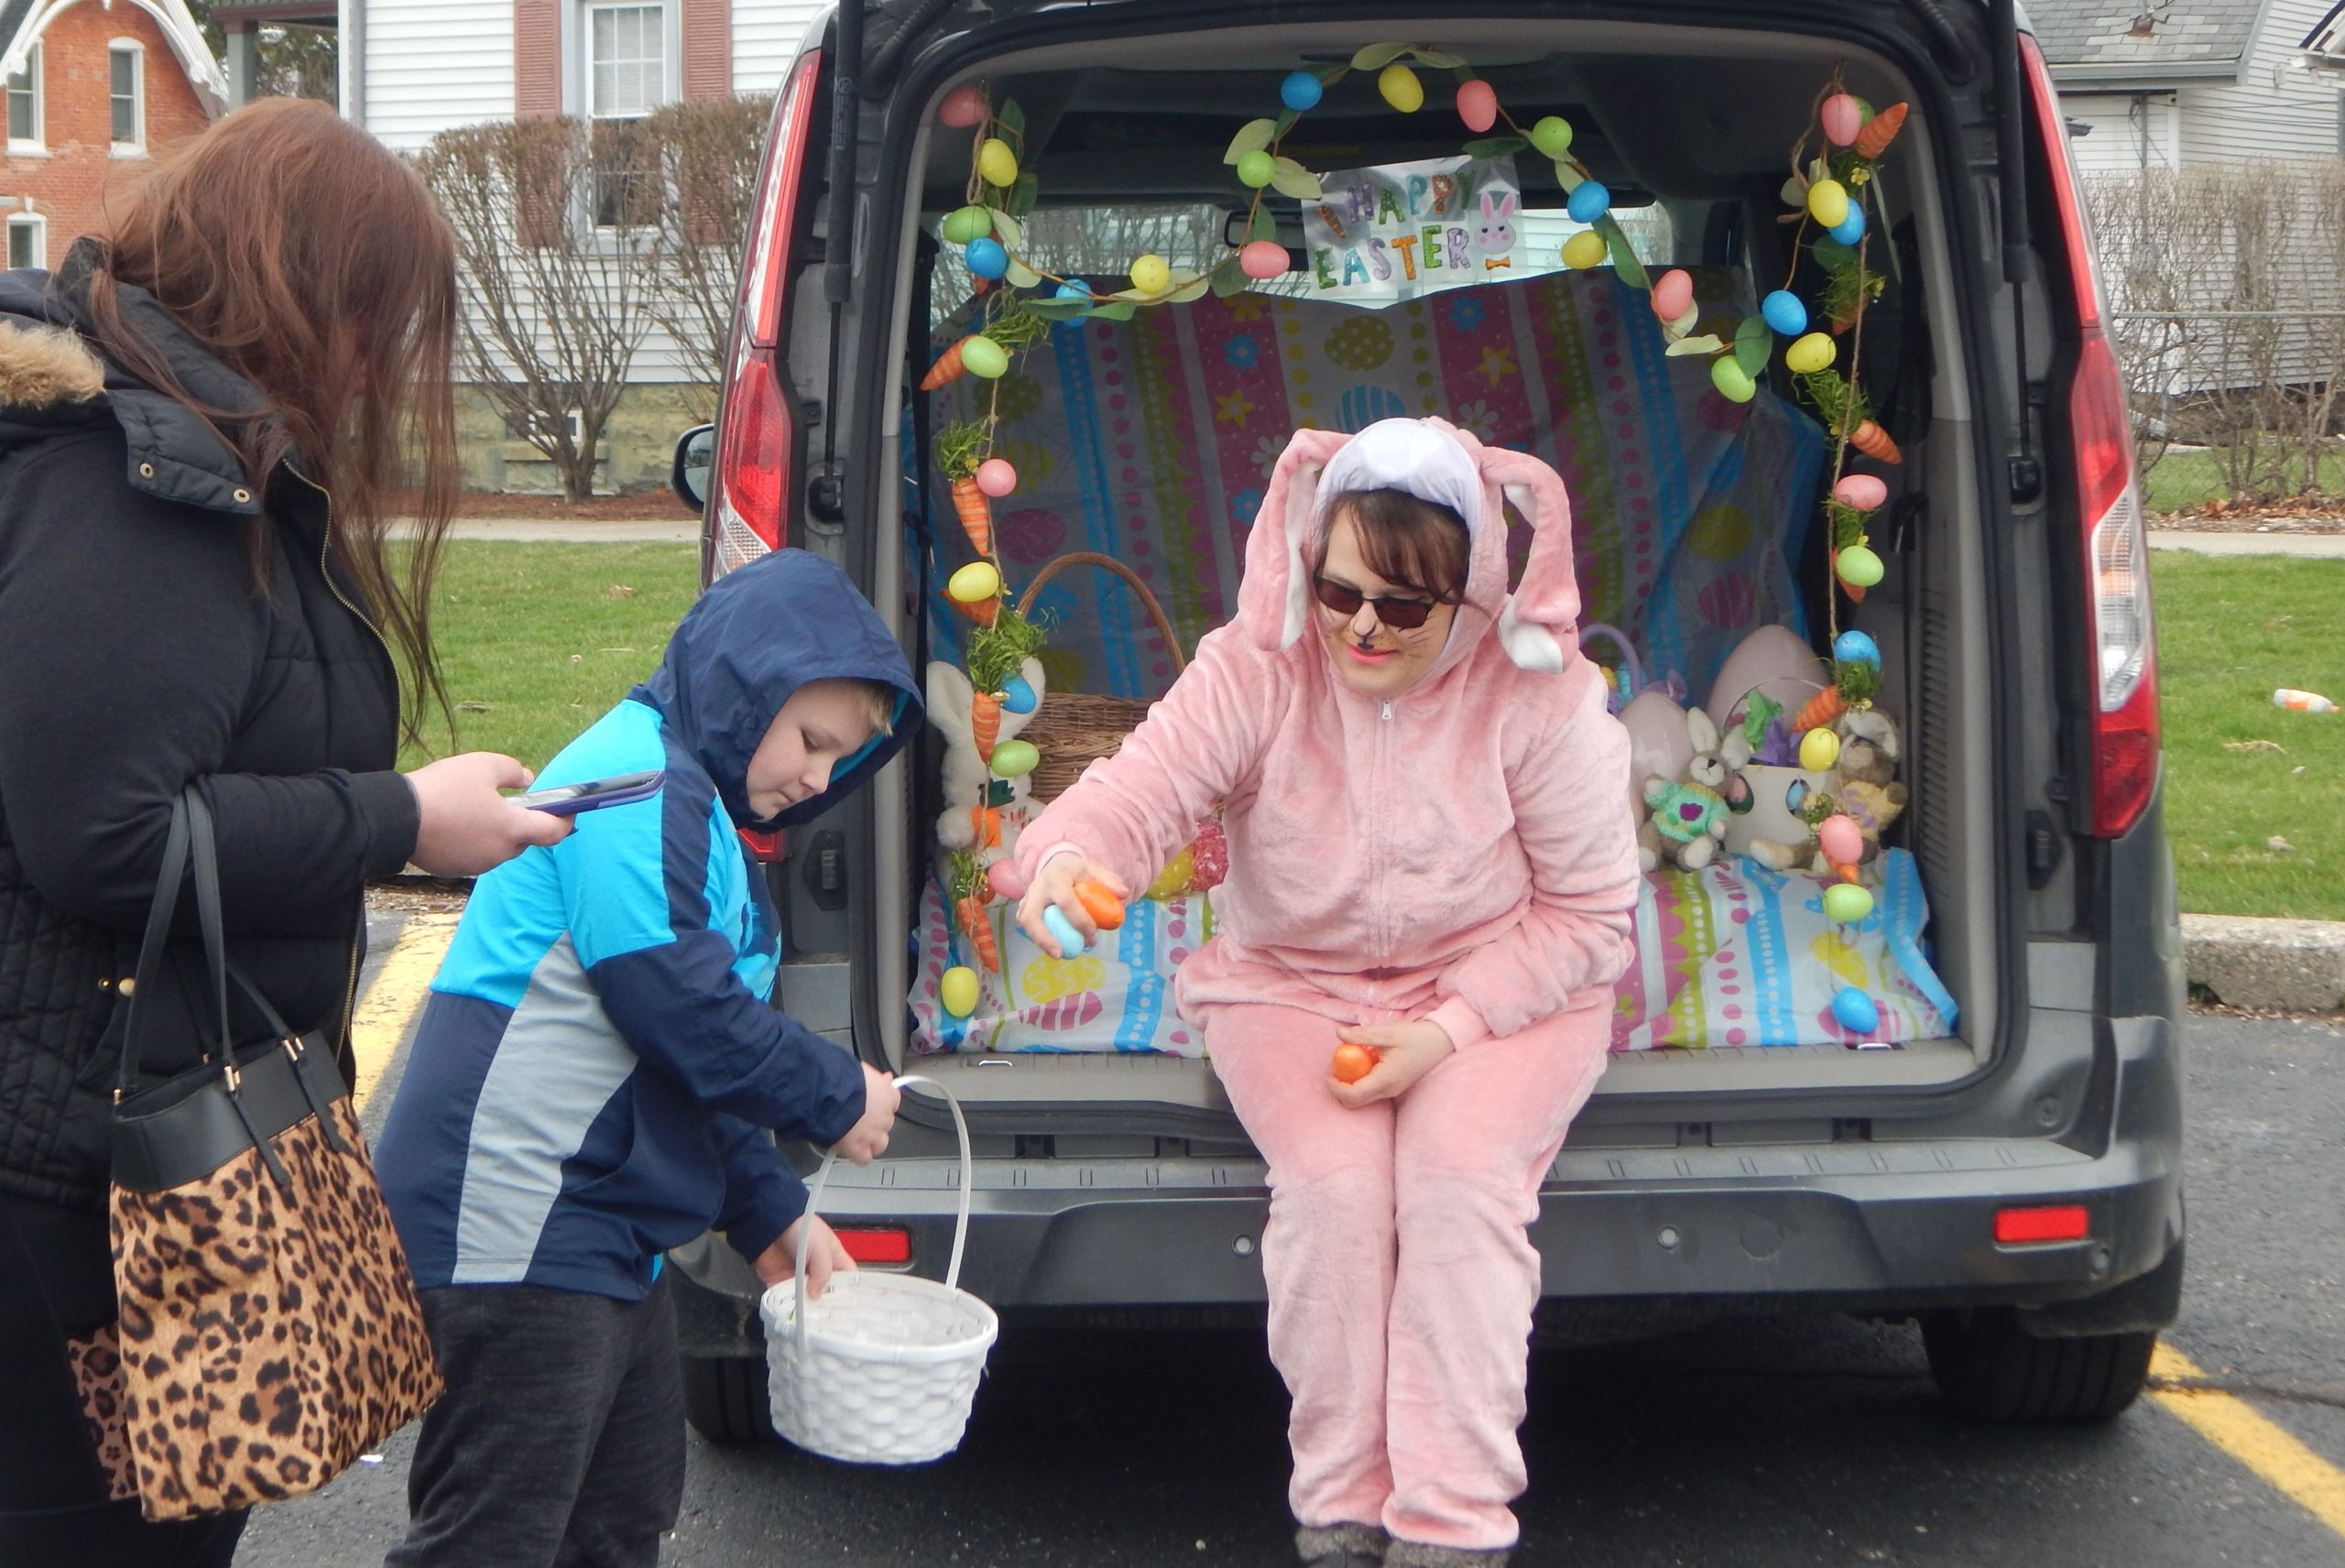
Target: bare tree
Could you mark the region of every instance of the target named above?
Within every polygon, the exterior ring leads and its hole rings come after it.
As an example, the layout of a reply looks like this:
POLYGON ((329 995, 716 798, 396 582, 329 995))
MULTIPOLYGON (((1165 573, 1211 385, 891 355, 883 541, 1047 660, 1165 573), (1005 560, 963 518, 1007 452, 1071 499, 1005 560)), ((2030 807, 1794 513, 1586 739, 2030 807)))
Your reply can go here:
POLYGON ((725 370, 723 356, 738 294, 745 239, 754 212, 759 160, 766 144, 773 102, 770 94, 684 102, 665 106, 639 125, 655 147, 660 180, 658 285, 649 305, 654 321, 674 343, 693 378, 683 388, 691 416, 702 421, 713 420, 725 370))
POLYGON ((604 434, 653 318, 653 298, 660 260, 660 177, 655 142, 634 122, 559 118, 476 125, 435 136, 418 163, 454 229, 464 301, 464 353, 471 377, 516 431, 552 463, 568 501, 591 495, 604 434))

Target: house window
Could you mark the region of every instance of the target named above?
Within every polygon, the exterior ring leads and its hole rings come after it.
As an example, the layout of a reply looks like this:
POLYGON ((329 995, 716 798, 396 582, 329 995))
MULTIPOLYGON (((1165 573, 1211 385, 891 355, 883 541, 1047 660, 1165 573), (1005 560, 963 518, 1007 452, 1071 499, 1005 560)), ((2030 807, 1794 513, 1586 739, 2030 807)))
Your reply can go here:
POLYGON ((143 153, 146 140, 143 82, 143 48, 135 41, 116 41, 110 48, 110 83, 111 138, 115 153, 143 153))
POLYGON ((9 269, 47 267, 46 220, 41 216, 21 215, 11 217, 7 223, 7 266, 9 269))
POLYGON ((594 223, 600 228, 634 228, 656 222, 660 186, 653 151, 635 124, 669 99, 670 49, 668 6, 657 4, 591 5, 586 11, 585 87, 594 172, 591 194, 594 223))
POLYGON ((37 40, 30 48, 19 70, 6 78, 7 144, 11 152, 38 150, 44 143, 42 90, 42 45, 37 40))

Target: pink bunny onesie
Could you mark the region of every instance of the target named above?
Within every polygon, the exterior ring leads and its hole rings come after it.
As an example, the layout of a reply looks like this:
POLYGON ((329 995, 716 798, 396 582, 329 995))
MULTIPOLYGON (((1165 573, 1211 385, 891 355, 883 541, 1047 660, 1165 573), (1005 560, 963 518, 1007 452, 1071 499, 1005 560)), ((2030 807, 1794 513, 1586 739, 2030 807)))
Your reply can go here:
POLYGON ((1292 1393, 1291 1507, 1306 1531, 1371 1523, 1431 1552, 1501 1550, 1514 1543, 1530 1313, 1540 1291, 1539 1259, 1526 1235, 1541 1178, 1605 1064, 1612 983, 1628 964, 1638 850, 1625 807, 1629 743, 1577 642, 1568 505, 1559 476, 1540 462, 1432 421, 1389 421, 1362 434, 1409 452, 1432 430, 1458 445, 1436 463, 1478 493, 1467 594, 1443 651, 1414 687, 1387 700, 1351 691, 1314 631, 1306 576, 1323 519, 1321 476, 1350 437, 1299 431, 1280 460, 1250 536, 1237 619, 1203 638, 1196 660, 1121 746, 1035 819, 1017 848, 1021 874, 1071 846, 1141 887, 1174 855, 1215 801, 1224 801, 1230 871, 1216 899, 1221 931, 1179 970, 1176 993, 1270 1170, 1271 1216, 1263 1242, 1272 1356, 1292 1393), (1458 1047, 1400 1098, 1349 1110, 1328 1092, 1328 1063, 1340 1028, 1431 1018, 1458 1047), (1502 496, 1532 523, 1532 543, 1521 587, 1510 597, 1502 496))

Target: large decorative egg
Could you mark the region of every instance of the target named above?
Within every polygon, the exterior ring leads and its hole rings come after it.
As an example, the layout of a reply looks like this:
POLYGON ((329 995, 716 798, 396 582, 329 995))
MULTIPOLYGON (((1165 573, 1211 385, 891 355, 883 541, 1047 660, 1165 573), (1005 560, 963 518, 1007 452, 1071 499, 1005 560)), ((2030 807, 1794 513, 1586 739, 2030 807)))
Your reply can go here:
POLYGON ((1609 189, 1599 181, 1588 180, 1576 186, 1567 197, 1566 209, 1568 214, 1574 221, 1591 224, 1610 210, 1611 199, 1609 189))
POLYGON ((984 92, 976 85, 967 85, 952 91, 941 101, 937 113, 939 123, 951 128, 967 128, 982 123, 990 112, 984 92))
POLYGON ((1832 493, 1835 499, 1858 510, 1871 512, 1884 504, 1889 495, 1885 482, 1872 474, 1850 474, 1843 476, 1834 486, 1832 493))
POLYGON ((1014 187, 1020 172, 1018 159, 1007 142, 999 137, 988 138, 980 146, 976 159, 977 172, 986 182, 998 187, 1014 187))
POLYGON ((1560 116, 1549 115, 1535 122, 1530 132, 1530 138, 1537 151, 1552 159, 1563 158, 1573 143, 1575 132, 1570 123, 1560 116))
POLYGON ((1603 236, 1590 229, 1575 234, 1565 241, 1562 248, 1562 259, 1565 266, 1576 270, 1589 269, 1600 265, 1608 258, 1609 247, 1603 236))
POLYGON ((1468 129, 1478 135, 1489 132, 1495 125, 1498 114, 1498 103, 1494 90, 1486 81, 1478 78, 1460 83, 1456 94, 1456 107, 1461 120, 1468 129))
POLYGON ((998 597, 1002 590, 1000 573, 989 561, 969 562, 953 573, 947 583, 947 594, 958 603, 974 604, 998 597))
POLYGON ((1818 845, 1827 861, 1836 866, 1855 864, 1860 859, 1864 846, 1862 833, 1856 822, 1847 815, 1836 813, 1824 821, 1817 828, 1818 845))
POLYGON ((1685 711, 1660 690, 1648 690, 1632 698, 1618 715, 1631 740, 1630 796, 1633 807, 1641 813, 1644 811, 1642 793, 1642 782, 1652 776, 1673 780, 1680 778, 1693 756, 1685 711))
POLYGON ((1829 728, 1818 727, 1807 731, 1802 737, 1798 754, 1801 767, 1807 771, 1819 773, 1830 770, 1837 763, 1841 749, 1838 735, 1829 728))
POLYGON ((1837 358, 1837 345, 1830 334, 1821 332, 1811 332, 1795 340, 1786 351, 1786 365, 1796 374, 1806 374, 1828 368, 1837 358))
POLYGON ((1778 334, 1787 337, 1795 337, 1806 330, 1809 317, 1805 305, 1797 296, 1787 290, 1778 289, 1769 293, 1761 302, 1761 314, 1768 326, 1778 334))
POLYGON ((1263 280, 1281 277, 1290 270, 1292 256, 1286 245, 1272 240, 1255 240, 1241 248, 1238 259, 1240 271, 1249 278, 1263 280))
POLYGON ((1425 96, 1423 85, 1412 71, 1405 64, 1395 60, 1382 69, 1378 79, 1379 91, 1391 106, 1404 114, 1413 113, 1422 107, 1425 96))
POLYGON ((1689 274, 1682 268, 1671 268, 1653 282, 1650 298, 1653 312, 1664 322, 1674 322, 1693 306, 1693 284, 1689 274))
POLYGON ((1140 256, 1132 263, 1129 276, 1134 288, 1146 294, 1156 294, 1163 291, 1169 287, 1171 278, 1170 267, 1163 257, 1151 253, 1140 256))
POLYGON ((1314 108, 1323 98, 1324 85, 1316 75, 1307 71, 1295 71, 1282 79, 1280 91, 1282 105, 1299 113, 1314 108))
POLYGON ((1836 93, 1827 98, 1819 110, 1821 127, 1827 141, 1835 146, 1845 147, 1854 142, 1864 123, 1864 113, 1858 100, 1848 93, 1836 93))
POLYGON ((1867 664, 1878 668, 1881 661, 1881 652, 1875 639, 1862 631, 1851 629, 1839 634, 1833 646, 1833 657, 1838 660, 1867 664))
POLYGON ((1836 180, 1826 179, 1816 181, 1809 187, 1806 199, 1808 212, 1815 220, 1828 230, 1845 220, 1851 207, 1847 188, 1836 180))
POLYGON ((1710 373, 1714 387, 1720 395, 1736 403, 1747 403, 1754 397, 1757 387, 1755 380, 1730 354, 1718 355, 1712 360, 1710 373))
POLYGON ((1835 564, 1837 574, 1843 583, 1854 588, 1869 589, 1878 584, 1885 575, 1885 564, 1877 553, 1865 545, 1853 545, 1838 551, 1835 564))
POLYGON ((979 491, 990 498, 1003 498, 1013 493, 1018 484, 1018 474, 1014 466, 1004 458, 990 458, 977 464, 973 476, 979 491))
POLYGON ((1009 353, 996 341, 978 334, 965 340, 962 345, 963 365, 969 373, 983 379, 997 379, 1007 372, 1009 365, 1009 353))
POLYGON ((944 971, 940 982, 939 996, 945 1011, 954 1018, 965 1018, 974 1012, 980 996, 980 982, 976 973, 967 966, 957 965, 944 971))
POLYGON ((1871 914, 1875 903, 1871 893, 1860 885, 1838 884, 1827 889, 1823 896, 1824 913, 1835 923, 1852 924, 1862 921, 1871 914))
POLYGON ((1723 729, 1736 710, 1753 691, 1779 704, 1788 717, 1830 682, 1829 670, 1805 638, 1779 623, 1756 627, 1737 645, 1721 665, 1704 703, 1705 713, 1723 729))
POLYGON ((1020 778, 1032 772, 1039 764, 1040 753, 1032 743, 1015 738, 1002 741, 996 746, 987 763, 993 775, 1005 779, 1020 778))
POLYGON ((1869 995, 1858 987, 1849 986, 1836 992, 1830 1007, 1835 1019, 1845 1029, 1857 1035, 1869 1035, 1878 1029, 1880 1022, 1879 1009, 1869 995))
POLYGON ((998 241, 989 236, 969 242, 963 258, 973 275, 988 279, 998 279, 1008 270, 1009 259, 1005 247, 998 241))

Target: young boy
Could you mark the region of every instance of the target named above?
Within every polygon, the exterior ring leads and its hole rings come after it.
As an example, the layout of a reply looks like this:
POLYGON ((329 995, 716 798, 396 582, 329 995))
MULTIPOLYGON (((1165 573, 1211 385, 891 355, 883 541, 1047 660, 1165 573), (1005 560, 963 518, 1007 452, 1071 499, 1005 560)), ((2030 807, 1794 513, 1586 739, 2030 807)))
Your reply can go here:
POLYGON ((540 787, 661 768, 666 781, 654 798, 581 813, 562 843, 531 850, 479 879, 436 980, 376 1156, 384 1190, 413 1269, 448 1393, 423 1421, 409 1478, 410 1532, 387 1563, 437 1568, 652 1564, 679 1509, 686 1454, 672 1303, 658 1283, 663 1251, 718 1228, 769 1284, 789 1278, 807 1230, 810 1290, 848 1261, 765 1129, 824 1144, 862 1163, 884 1150, 898 1096, 889 1079, 769 1006, 780 949, 761 877, 747 860, 736 829, 769 829, 812 817, 873 777, 920 722, 920 702, 907 663, 882 621, 834 565, 786 550, 722 577, 678 625, 659 670, 548 765, 540 787))

